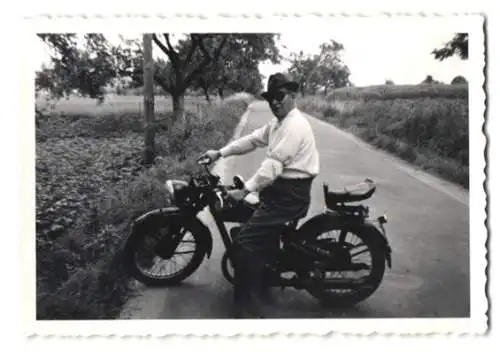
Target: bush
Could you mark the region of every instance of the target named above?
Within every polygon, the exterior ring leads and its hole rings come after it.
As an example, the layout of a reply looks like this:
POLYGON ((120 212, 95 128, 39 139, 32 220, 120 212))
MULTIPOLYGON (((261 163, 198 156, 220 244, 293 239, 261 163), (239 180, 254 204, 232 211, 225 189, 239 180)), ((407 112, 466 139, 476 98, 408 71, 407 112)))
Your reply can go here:
POLYGON ((156 141, 158 145, 159 155, 155 165, 149 169, 144 169, 140 164, 143 142, 138 115, 71 116, 51 118, 37 130, 36 161, 36 202, 37 306, 37 319, 98 319, 114 317, 132 292, 121 266, 121 249, 132 219, 143 212, 169 204, 168 196, 162 184, 167 177, 184 178, 196 169, 195 157, 205 149, 219 147, 230 139, 236 125, 247 106, 247 102, 235 101, 226 103, 219 107, 207 107, 200 111, 200 115, 186 114, 186 119, 157 134, 156 141))
POLYGON ((327 106, 323 111, 323 117, 331 117, 336 116, 339 112, 339 110, 333 105, 329 106, 327 106))

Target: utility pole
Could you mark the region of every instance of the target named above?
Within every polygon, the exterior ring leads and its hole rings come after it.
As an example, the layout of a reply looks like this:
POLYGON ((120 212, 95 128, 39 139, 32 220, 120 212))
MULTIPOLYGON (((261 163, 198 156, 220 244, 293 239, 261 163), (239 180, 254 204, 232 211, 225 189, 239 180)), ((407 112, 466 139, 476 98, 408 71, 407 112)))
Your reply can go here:
POLYGON ((144 156, 144 164, 148 166, 152 165, 155 157, 155 139, 154 116, 154 89, 153 85, 154 79, 154 63, 152 55, 152 34, 143 34, 143 51, 144 55, 143 68, 144 94, 145 143, 144 156))

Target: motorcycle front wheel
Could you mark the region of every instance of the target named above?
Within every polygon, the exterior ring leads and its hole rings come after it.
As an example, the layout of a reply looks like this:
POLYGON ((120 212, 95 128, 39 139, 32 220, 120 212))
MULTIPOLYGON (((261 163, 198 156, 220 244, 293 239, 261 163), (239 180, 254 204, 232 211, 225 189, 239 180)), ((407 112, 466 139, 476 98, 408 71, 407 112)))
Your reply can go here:
POLYGON ((221 265, 222 273, 224 277, 229 283, 234 284, 234 268, 231 260, 230 257, 229 251, 226 251, 223 256, 221 261, 221 265))
POLYGON ((165 226, 166 227, 151 228, 134 231, 127 240, 124 249, 124 260, 128 273, 134 278, 147 286, 158 287, 170 286, 179 284, 196 271, 201 264, 203 260, 206 250, 202 245, 201 236, 195 232, 190 231, 183 227, 174 230, 183 236, 176 248, 168 248, 172 238, 174 234, 171 227, 165 226), (170 267, 173 271, 167 271, 170 267))

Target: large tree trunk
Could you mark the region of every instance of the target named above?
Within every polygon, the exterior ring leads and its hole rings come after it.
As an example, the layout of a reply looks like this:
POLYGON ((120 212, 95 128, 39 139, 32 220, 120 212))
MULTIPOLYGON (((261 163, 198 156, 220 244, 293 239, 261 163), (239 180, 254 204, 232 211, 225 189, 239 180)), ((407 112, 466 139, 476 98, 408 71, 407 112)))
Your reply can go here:
POLYGON ((173 120, 172 122, 174 123, 178 121, 182 121, 184 117, 185 109, 184 93, 172 93, 173 111, 173 120))
POLYGON ((147 166, 152 165, 155 157, 155 141, 154 118, 154 89, 153 84, 154 66, 154 62, 152 58, 152 34, 143 34, 144 56, 144 106, 145 128, 145 145, 143 162, 147 166))

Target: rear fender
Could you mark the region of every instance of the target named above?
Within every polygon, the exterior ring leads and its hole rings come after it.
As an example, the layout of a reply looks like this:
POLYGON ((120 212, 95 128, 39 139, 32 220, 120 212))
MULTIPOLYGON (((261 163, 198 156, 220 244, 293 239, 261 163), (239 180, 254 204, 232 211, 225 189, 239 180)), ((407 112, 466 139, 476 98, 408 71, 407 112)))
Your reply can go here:
POLYGON ((307 240, 318 233, 318 231, 327 231, 336 228, 340 229, 342 228, 355 233, 361 233, 368 234, 379 246, 384 253, 389 267, 390 269, 392 265, 391 253, 392 251, 386 236, 375 224, 373 221, 363 221, 356 218, 349 218, 333 212, 331 213, 321 213, 311 218, 304 223, 297 229, 296 238, 300 240, 307 240))
POLYGON ((359 230, 368 233, 376 239, 379 244, 380 248, 384 251, 388 267, 392 269, 392 250, 387 237, 384 230, 380 228, 381 225, 376 226, 376 221, 369 220, 365 222, 359 226, 359 230))
POLYGON ((176 227, 180 228, 183 226, 199 239, 201 246, 205 249, 207 258, 210 258, 213 247, 213 241, 210 231, 207 226, 200 221, 197 217, 187 216, 177 207, 167 207, 151 210, 141 215, 134 220, 132 226, 132 234, 154 228, 162 227, 168 225, 174 225, 174 232, 176 227))

